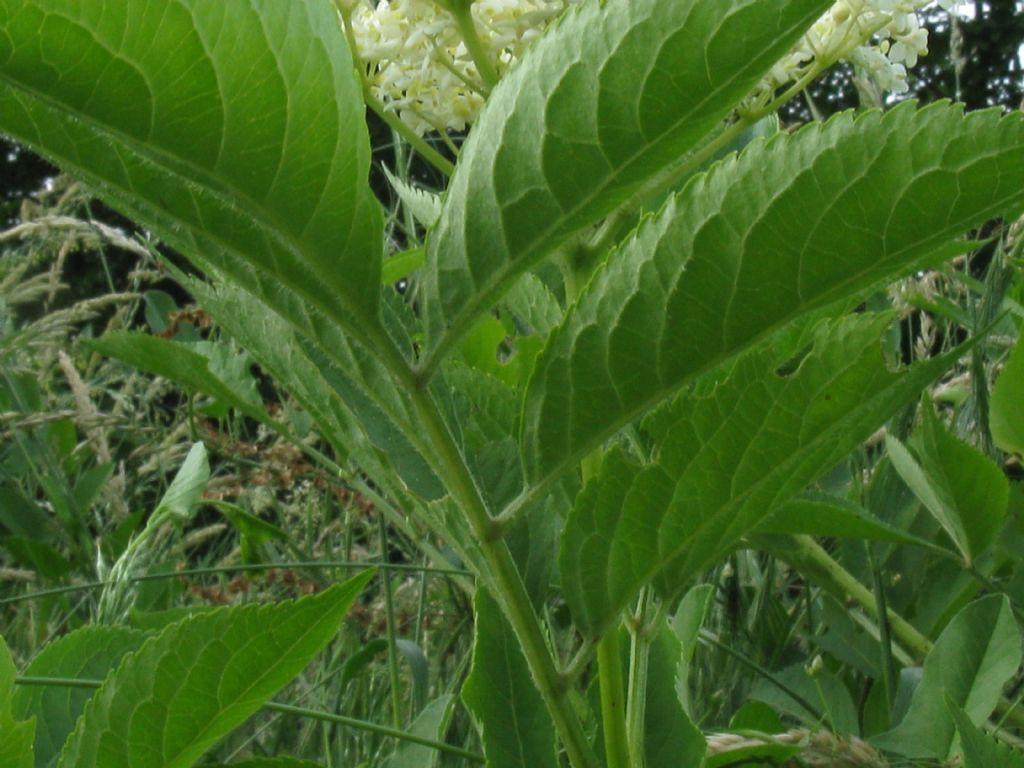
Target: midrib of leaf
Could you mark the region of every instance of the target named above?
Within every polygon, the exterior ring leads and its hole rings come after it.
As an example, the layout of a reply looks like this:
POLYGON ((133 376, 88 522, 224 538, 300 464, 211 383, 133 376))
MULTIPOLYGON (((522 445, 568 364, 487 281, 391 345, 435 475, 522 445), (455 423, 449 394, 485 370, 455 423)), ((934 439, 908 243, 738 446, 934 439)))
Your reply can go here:
MULTIPOLYGON (((609 422, 607 426, 561 462, 535 482, 528 485, 524 492, 504 509, 500 517, 515 517, 519 510, 525 508, 547 492, 551 484, 555 482, 569 469, 577 465, 579 461, 620 430, 659 404, 693 380, 712 371, 729 360, 749 351, 788 325, 801 315, 840 300, 848 295, 849 286, 857 283, 859 275, 844 282, 815 302, 804 305, 775 323, 764 327, 746 342, 735 347, 724 349, 705 364, 692 370, 686 378, 667 386, 658 389, 634 408, 609 422)), ((970 248, 970 243, 964 242, 963 249, 970 248)), ((870 286, 862 291, 871 290, 870 286)))
MULTIPOLYGON (((203 752, 197 752, 191 763, 180 763, 180 756, 200 746, 205 736, 208 748, 218 740, 217 735, 210 739, 209 734, 230 720, 236 710, 256 712, 265 697, 252 697, 251 693, 260 683, 288 661, 292 652, 311 635, 323 633, 321 629, 339 620, 347 609, 373 575, 372 569, 331 588, 336 592, 331 602, 326 602, 327 592, 293 601, 290 606, 297 609, 305 599, 305 610, 283 617, 289 625, 302 621, 301 628, 289 645, 282 645, 279 638, 272 639, 276 650, 285 651, 277 654, 278 663, 261 667, 262 674, 251 677, 249 683, 231 705, 222 705, 218 690, 215 716, 173 755, 167 757, 166 731, 162 733, 161 757, 164 768, 188 768, 203 752), (309 609, 311 600, 325 603, 316 621, 305 623, 313 614, 309 609)), ((253 632, 249 627, 288 604, 272 605, 251 605, 227 608, 185 620, 193 631, 206 627, 204 648, 208 648, 210 640, 220 642, 220 637, 210 630, 225 629, 230 632, 232 620, 237 622, 237 616, 228 616, 227 611, 245 612, 245 631, 248 636, 242 647, 264 640, 266 633, 253 632)), ((178 633, 182 621, 169 626, 158 635, 146 641, 138 650, 128 653, 100 687, 100 691, 119 684, 119 677, 153 646, 162 652, 156 668, 172 649, 167 638, 178 633)), ((69 764, 69 760, 79 761, 83 752, 81 729, 88 724, 91 711, 99 700, 99 692, 88 703, 73 732, 61 751, 58 768, 78 768, 77 764, 69 764)), ((166 724, 174 720, 174 713, 184 710, 174 705, 187 687, 179 682, 166 705, 166 724)), ((86 748, 86 754, 91 754, 100 744, 91 733, 86 733, 85 738, 93 739, 86 748)), ((110 711, 102 712, 104 730, 110 730, 110 711)), ((234 648, 230 662, 236 662, 243 654, 234 648)), ((219 687, 223 679, 223 670, 219 670, 216 679, 219 687)), ((128 752, 131 742, 124 742, 124 752, 128 752)), ((135 674, 146 670, 130 669, 135 674)), ((201 658, 203 650, 193 654, 201 658)), ((266 631, 274 636, 272 628, 266 631)))
MULTIPOLYGON (((343 377, 386 417, 391 421, 421 456, 426 465, 434 469, 433 452, 429 450, 420 431, 414 427, 408 410, 402 411, 386 397, 383 389, 365 376, 363 369, 364 362, 357 351, 351 351, 355 344, 349 345, 350 357, 344 354, 345 346, 350 340, 344 336, 335 340, 325 337, 314 338, 290 322, 283 330, 286 334, 297 333, 312 340, 312 345, 326 354, 337 371, 337 375, 343 377)), ((241 338, 248 332, 238 326, 238 317, 231 317, 233 308, 239 316, 246 316, 251 308, 244 305, 246 301, 259 302, 248 293, 237 288, 221 287, 215 290, 205 283, 195 279, 183 277, 182 284, 206 304, 216 319, 230 330, 232 335, 241 338)), ((350 422, 351 429, 358 431, 364 440, 376 450, 385 449, 370 438, 366 424, 349 402, 338 393, 308 354, 303 344, 291 337, 289 355, 300 357, 310 369, 317 371, 317 379, 310 384, 319 397, 340 408, 350 422)), ((269 360, 258 353, 259 362, 287 385, 291 380, 289 374, 281 369, 288 364, 282 359, 269 360)), ((324 410, 316 400, 311 400, 312 390, 305 386, 302 393, 289 389, 311 413, 320 413, 324 410)), ((345 433, 334 433, 328 421, 321 421, 320 428, 327 430, 330 439, 342 444, 349 438, 345 433)), ((396 394, 406 409, 410 408, 402 390, 398 388, 396 394)), ((377 462, 363 454, 360 463, 372 462, 371 466, 363 466, 370 471, 377 462)), ((246 342, 242 343, 260 351, 252 340, 246 342)), ((275 312, 273 316, 287 323, 283 315, 275 312)), ((384 476, 378 473, 377 482, 385 482, 384 476)), ((265 325, 255 333, 265 335, 265 325)), ((403 373, 407 375, 409 368, 403 366, 403 373)))
MULTIPOLYGON (((294 241, 273 210, 236 187, 212 175, 209 170, 186 158, 171 154, 158 145, 134 137, 81 111, 73 110, 47 94, 4 75, 0 69, 0 79, 4 80, 13 91, 25 94, 44 105, 62 121, 65 115, 73 113, 75 121, 88 125, 91 130, 115 144, 127 145, 141 159, 155 158, 153 165, 162 170, 166 168, 169 175, 181 177, 185 184, 191 185, 194 181, 184 174, 178 174, 171 170, 174 166, 187 169, 197 177, 202 189, 213 196, 222 204, 258 225, 264 219, 275 226, 257 226, 261 231, 265 230, 295 256, 304 253, 298 242, 294 241), (261 213, 263 218, 252 217, 246 209, 238 206, 235 200, 242 200, 261 213)), ((281 170, 282 154, 276 152, 277 168, 274 174, 274 181, 267 186, 272 189, 281 170)), ((222 154, 226 131, 221 128, 221 146, 218 150, 218 163, 222 154)), ((51 12, 83 30, 88 31, 63 14, 51 12)), ((133 70, 145 81, 145 73, 133 66, 133 70)), ((75 166, 76 172, 88 173, 87 169, 75 166)), ((111 58, 125 58, 109 50, 111 58)), ((93 38, 96 44, 106 48, 100 40, 93 38)), ((289 118, 285 135, 292 122, 289 118)), ((193 225, 189 224, 185 227, 191 231, 193 225)), ((320 193, 321 199, 324 191, 321 186, 320 193)), ((103 187, 110 186, 101 180, 103 187)))
MULTIPOLYGON (((972 247, 973 241, 954 241, 944 245, 940 242, 961 234, 962 228, 949 225, 943 230, 923 233, 900 248, 885 252, 886 261, 892 263, 887 274, 880 276, 869 285, 863 285, 863 276, 877 270, 873 262, 865 262, 860 270, 832 283, 812 301, 804 302, 802 296, 802 273, 814 241, 812 236, 832 208, 821 210, 800 249, 795 282, 800 303, 789 313, 766 325, 741 344, 723 347, 703 364, 688 371, 684 378, 655 389, 650 395, 620 415, 615 416, 595 435, 564 455, 563 460, 527 487, 523 494, 503 511, 502 516, 514 516, 522 508, 544 494, 551 483, 622 428, 691 381, 762 342, 805 313, 825 308, 841 300, 867 291, 889 278, 897 268, 911 271, 920 264, 940 258, 949 258, 972 247), (910 262, 906 255, 922 250, 929 241, 934 243, 933 249, 910 262)), ((1003 212, 1010 203, 1021 198, 1020 192, 1007 191, 1002 197, 979 211, 976 217, 978 221, 1003 212)), ((969 162, 959 164, 955 169, 941 168, 961 173, 1003 153, 998 148, 972 154, 969 162)), ((834 199, 838 200, 859 181, 870 176, 885 158, 880 152, 870 166, 846 182, 834 199)), ((916 173, 901 185, 900 200, 919 178, 937 169, 935 165, 916 173)), ((758 220, 748 226, 745 239, 755 232, 758 222, 771 216, 773 202, 760 212, 758 220)), ((731 307, 735 303, 737 282, 742 270, 738 266, 726 306, 731 307)), ((675 281, 665 295, 672 296, 680 282, 688 277, 684 267, 677 272, 675 281)), ((728 312, 722 312, 723 340, 728 341, 725 331, 731 318, 728 312)), ((557 332, 557 328, 537 359, 542 361, 557 332)), ((791 188, 791 184, 771 196, 774 201, 791 188)), ((636 240, 635 236, 617 249, 619 254, 636 240)), ((616 260, 617 252, 612 252, 602 270, 616 260)), ((656 226, 656 217, 648 217, 644 226, 656 226)), ((929 125, 925 121, 914 134, 926 131, 929 125)), ((685 189, 676 196, 676 202, 685 198, 685 189)), ((657 215, 665 215, 670 209, 671 203, 657 215)), ((772 141, 785 141, 790 137, 780 136, 772 141)), ((562 325, 568 322, 572 314, 571 309, 562 325)), ((890 211, 890 223, 896 211, 890 211)), ((814 170, 811 163, 806 172, 814 170)), ((531 390, 527 385, 524 395, 531 390)))
MULTIPOLYGON (((877 401, 891 399, 891 391, 872 389, 870 396, 860 401, 854 410, 848 413, 847 419, 837 421, 823 431, 819 431, 811 441, 781 462, 774 471, 764 476, 739 494, 730 497, 726 503, 714 510, 695 532, 694 537, 698 537, 702 531, 714 522, 713 518, 729 507, 742 507, 749 498, 756 496, 760 490, 776 482, 777 478, 794 475, 794 470, 805 461, 808 455, 829 455, 828 446, 838 444, 841 436, 851 431, 847 420, 856 421, 863 413, 871 411, 877 401)), ((936 376, 975 342, 964 346, 958 347, 955 352, 940 359, 940 364, 927 366, 936 376)), ((766 513, 777 508, 778 504, 792 496, 793 490, 784 485, 778 489, 765 506, 766 513)), ((750 527, 745 517, 736 517, 722 537, 727 539, 730 531, 739 528, 746 530, 750 527)), ((755 439, 751 439, 737 464, 741 465, 747 460, 755 446, 755 439)), ((767 418, 758 427, 755 435, 761 434, 767 426, 767 418)), ((832 384, 845 369, 826 380, 832 384)), ((894 387, 898 387, 903 381, 893 380, 894 387)), ((674 551, 678 554, 685 547, 681 545, 674 551)), ((733 478, 733 485, 739 479, 739 475, 733 478)), ((905 378, 909 372, 903 372, 905 378)))
MULTIPOLYGON (((75 112, 75 120, 86 125, 99 136, 128 147, 140 162, 148 163, 162 173, 178 177, 183 185, 191 188, 195 182, 186 175, 175 173, 173 167, 184 168, 198 177, 200 195, 212 197, 217 203, 246 219, 270 241, 278 244, 315 277, 316 273, 303 258, 305 251, 273 210, 233 185, 226 184, 201 166, 167 152, 158 146, 144 142, 79 112, 75 112), (251 210, 239 205, 239 201, 245 202, 261 215, 255 217, 251 210)), ((75 174, 92 179, 95 185, 118 197, 125 205, 150 211, 149 219, 175 222, 163 226, 172 227, 177 226, 189 232, 196 230, 192 223, 169 214, 166 210, 152 207, 145 198, 131 190, 124 190, 91 173, 87 168, 62 157, 60 165, 71 168, 75 174)), ((304 287, 303 281, 289 279, 288 286, 315 305, 325 316, 354 331, 369 331, 377 322, 377 318, 364 313, 360 307, 350 305, 346 309, 364 325, 352 329, 350 323, 332 307, 324 304, 304 287)), ((69 110, 45 94, 16 82, 0 73, 0 79, 5 80, 13 91, 27 94, 62 120, 69 110)), ((207 230, 202 230, 202 236, 214 242, 241 262, 272 279, 287 279, 287 275, 268 272, 260 265, 248 260, 245 254, 207 230)), ((280 173, 281 156, 278 152, 278 168, 275 175, 280 173)), ((46 147, 33 147, 45 153, 46 147)), ((321 199, 325 191, 322 186, 319 192, 321 199)))
MULTIPOLYGON (((738 493, 733 490, 712 509, 703 512, 692 531, 668 550, 662 549, 663 530, 674 514, 671 505, 660 510, 656 534, 651 540, 658 552, 656 561, 632 562, 637 589, 672 564, 672 585, 669 590, 674 598, 678 586, 706 563, 723 554, 723 547, 740 536, 733 532, 750 530, 752 512, 744 507, 765 490, 777 485, 777 490, 754 509, 765 517, 804 486, 793 487, 793 481, 779 483, 779 478, 794 477, 810 457, 827 456, 829 465, 848 451, 835 448, 850 441, 851 425, 877 409, 879 404, 906 395, 903 390, 916 390, 922 380, 932 380, 976 343, 976 337, 948 354, 895 374, 882 366, 873 372, 871 387, 853 409, 813 435, 782 460, 774 463, 773 468, 738 493), (714 530, 720 529, 710 549, 706 539, 698 549, 692 545, 714 530), (696 554, 686 554, 687 549, 700 551, 696 554), (730 511, 734 513, 727 519, 724 515, 730 511)), ((612 610, 604 609, 604 618, 592 627, 593 634, 599 637, 626 604, 618 605, 630 596, 619 595, 615 577, 618 563, 614 542, 621 539, 620 530, 634 519, 620 516, 611 530, 612 544, 606 549, 603 593, 610 599, 612 610)), ((725 429, 734 430, 736 425, 723 420, 703 439, 703 444, 676 474, 661 469, 675 489, 668 501, 670 505, 690 468, 699 464, 708 451, 717 450, 713 438, 725 429)), ((744 465, 755 449, 763 449, 756 439, 768 425, 774 411, 789 404, 784 392, 779 392, 735 462, 735 473, 730 482, 732 489, 744 473, 744 465)), ((835 371, 814 388, 816 392, 827 391, 828 385, 864 364, 863 353, 835 371)), ((630 481, 631 488, 645 471, 659 467, 656 461, 639 467, 630 481)), ((750 379, 736 398, 739 404, 758 382, 750 379)))
MULTIPOLYGON (((536 258, 538 253, 553 253, 574 235, 569 231, 556 243, 550 241, 550 236, 604 195, 607 190, 621 185, 621 179, 649 153, 656 152, 665 140, 702 112, 718 93, 743 80, 754 67, 748 61, 747 65, 731 72, 714 90, 709 91, 687 112, 645 145, 640 146, 620 165, 613 169, 604 182, 582 197, 550 225, 541 229, 541 234, 528 249, 508 261, 476 291, 467 304, 458 310, 453 321, 424 358, 418 368, 420 377, 428 377, 454 344, 476 323, 483 311, 507 291, 536 258)), ((670 169, 659 172, 659 176, 684 167, 694 152, 692 148, 674 162, 670 169)), ((734 7, 730 12, 722 16, 705 46, 710 45, 726 20, 738 11, 734 7)), ((575 13, 582 13, 579 5, 557 21, 560 26, 575 13)), ((608 215, 614 215, 615 211, 631 204, 631 198, 627 197, 623 202, 610 210, 608 215)), ((705 65, 709 80, 713 80, 711 67, 705 55, 705 65)), ((679 26, 684 28, 690 17, 689 12, 679 26)), ((668 40, 663 40, 658 48, 660 54, 668 40)), ((697 7, 695 3, 688 9, 691 13, 697 7)), ((518 81, 515 74, 506 79, 518 81)), ((699 137, 693 146, 700 146, 699 137)), ((646 78, 652 73, 649 68, 646 78)), ((828 3, 822 3, 822 10, 828 3)), ((501 222, 503 237, 505 232, 501 222)))
MULTIPOLYGON (((206 735, 216 730, 217 721, 212 721, 175 755, 171 759, 177 759, 178 755, 182 754, 202 743, 206 735)), ((265 669, 262 675, 253 678, 249 687, 244 690, 243 695, 248 695, 255 688, 257 683, 265 677, 272 671, 281 665, 277 664, 265 669)), ((285 650, 291 651, 301 643, 299 641, 303 640, 311 634, 313 630, 323 625, 325 621, 321 620, 307 628, 306 632, 285 650)), ((221 719, 230 711, 237 708, 245 710, 244 702, 239 702, 222 708, 221 713, 221 719)), ((178 697, 184 689, 180 687, 168 704, 168 709, 172 710, 178 697)), ((244 647, 256 641, 258 637, 252 637, 246 643, 244 647)), ((175 768, 175 763, 171 762, 166 768, 175 768)), ((282 658, 287 658, 287 654, 282 654, 282 658)), ((164 756, 166 759, 166 751, 163 751, 164 756)))

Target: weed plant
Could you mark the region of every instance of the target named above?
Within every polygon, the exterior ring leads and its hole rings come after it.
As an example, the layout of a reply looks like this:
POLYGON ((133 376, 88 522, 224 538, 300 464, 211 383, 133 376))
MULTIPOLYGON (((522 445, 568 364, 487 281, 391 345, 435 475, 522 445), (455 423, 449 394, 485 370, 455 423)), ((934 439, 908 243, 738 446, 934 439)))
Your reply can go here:
POLYGON ((488 57, 489 37, 474 40, 473 2, 394 3, 406 12, 442 14, 465 47, 435 50, 445 88, 476 87, 472 113, 445 115, 449 90, 430 94, 431 111, 402 117, 416 50, 403 48, 404 81, 373 56, 371 8, 345 3, 181 0, 163 25, 149 0, 117 0, 107 20, 69 0, 0 0, 0 127, 70 172, 47 181, 0 240, 0 767, 235 766, 254 768, 489 766, 583 767, 1022 765, 1022 688, 1024 361, 1018 340, 1024 309, 1024 124, 1017 115, 969 114, 948 103, 840 115, 812 127, 782 126, 771 115, 839 58, 877 63, 891 88, 901 84, 893 47, 915 34, 890 19, 856 48, 807 44, 811 23, 839 29, 864 2, 579 2, 527 45, 488 57), (134 71, 157 83, 155 128, 128 82, 103 79, 117 67, 109 25, 123 27, 134 71), (64 80, 48 78, 35 35, 79 53, 100 101, 85 100, 68 54, 64 80), (160 54, 181 37, 209 72, 164 82, 160 54), (692 57, 678 41, 700 39, 709 58, 692 57), (268 109, 263 127, 233 121, 268 109), (213 44, 232 38, 246 57, 213 44))

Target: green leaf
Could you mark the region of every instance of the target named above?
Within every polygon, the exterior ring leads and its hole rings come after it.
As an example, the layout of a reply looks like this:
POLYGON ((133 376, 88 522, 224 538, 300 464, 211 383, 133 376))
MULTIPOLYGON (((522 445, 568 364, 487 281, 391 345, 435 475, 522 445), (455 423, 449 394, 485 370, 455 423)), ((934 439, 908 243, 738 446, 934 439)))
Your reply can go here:
POLYGON ((381 279, 382 285, 390 286, 398 282, 423 266, 426 259, 426 252, 424 247, 416 247, 393 255, 384 261, 382 268, 382 274, 381 279))
POLYGON ((847 500, 822 494, 810 494, 793 499, 781 506, 757 526, 756 533, 766 533, 801 534, 822 537, 843 537, 927 546, 927 543, 876 518, 861 506, 847 500))
POLYGON ((676 695, 687 716, 693 716, 690 699, 689 680, 690 666, 698 643, 699 631, 704 622, 712 602, 715 590, 714 585, 702 584, 690 589, 683 598, 675 614, 671 620, 671 626, 681 646, 677 667, 674 672, 676 695))
POLYGON ((941 262, 967 246, 952 240, 967 228, 1024 203, 1024 117, 987 111, 964 116, 959 107, 941 103, 920 109, 908 102, 885 113, 846 114, 752 146, 697 177, 654 218, 647 219, 590 283, 538 360, 526 395, 522 436, 527 480, 540 483, 568 469, 618 430, 695 377, 718 366, 806 312, 834 304, 924 262, 941 262))
POLYGON ((440 216, 442 206, 441 197, 438 193, 422 189, 404 181, 391 172, 386 166, 382 165, 381 168, 402 204, 411 214, 416 221, 425 227, 430 227, 434 225, 440 216))
MULTIPOLYGON (((102 680, 116 667, 127 653, 137 650, 147 638, 146 633, 122 627, 87 626, 60 638, 46 646, 32 661, 24 671, 25 676, 102 680)), ((51 686, 22 686, 15 692, 14 711, 22 720, 34 716, 37 720, 35 747, 37 768, 47 768, 56 764, 62 748, 87 702, 96 693, 95 689, 55 685, 51 686)))
POLYGON ((878 339, 891 319, 888 315, 860 315, 822 324, 815 332, 813 347, 793 374, 778 376, 780 360, 770 346, 741 358, 728 379, 706 396, 682 395, 645 422, 658 450, 651 464, 641 465, 615 448, 606 456, 600 472, 578 497, 563 533, 560 559, 563 588, 574 616, 583 631, 600 635, 643 585, 657 577, 657 588, 671 596, 694 574, 736 545, 767 516, 836 463, 955 360, 962 349, 897 373, 887 369, 878 339))
POLYGON ((370 153, 359 82, 332 4, 310 0, 283 3, 276 0, 177 0, 119 0, 113 3, 83 3, 76 0, 0 0, 0 129, 84 180, 103 198, 201 266, 225 273, 297 324, 306 324, 310 307, 339 324, 357 330, 375 328, 380 294, 382 212, 367 183, 370 153))
MULTIPOLYGON (((442 742, 453 712, 454 696, 445 694, 430 702, 421 712, 410 726, 410 731, 413 735, 442 742)), ((430 747, 409 742, 402 742, 384 764, 384 768, 431 768, 436 764, 438 751, 430 747)))
POLYGON ((144 313, 146 321, 153 333, 162 333, 170 327, 171 321, 171 314, 179 309, 173 297, 164 291, 158 290, 148 290, 143 295, 145 307, 144 313))
POLYGON ((992 391, 989 412, 989 424, 993 440, 998 447, 1007 452, 1024 456, 1024 408, 1020 407, 1024 400, 1024 335, 1018 341, 997 379, 992 391))
POLYGON ((962 555, 966 563, 970 564, 992 544, 1006 517, 1009 499, 1009 483, 999 467, 979 451, 954 437, 943 428, 934 414, 931 404, 926 403, 921 428, 913 445, 916 449, 917 457, 893 436, 886 436, 886 446, 892 465, 907 485, 941 525, 962 555))
POLYGON ((971 723, 980 724, 991 714, 1007 681, 1015 674, 1022 658, 1021 635, 1007 598, 1002 595, 990 595, 974 602, 960 611, 942 633, 924 661, 923 676, 913 695, 909 711, 896 728, 873 739, 873 743, 883 749, 911 758, 931 758, 945 760, 953 749, 956 732, 955 722, 946 700, 964 710, 971 723))
POLYGON ((17 671, 5 640, 0 635, 0 764, 6 768, 34 768, 33 742, 36 724, 34 720, 26 721, 16 721, 12 707, 12 699, 17 671))
POLYGON ((193 444, 185 460, 158 504, 154 513, 154 518, 168 514, 181 522, 187 521, 200 500, 210 478, 210 469, 204 444, 198 442, 193 444))
POLYGON ((125 659, 91 698, 61 754, 60 768, 124 768, 188 768, 211 746, 254 713, 313 659, 336 634, 345 614, 374 572, 368 571, 318 595, 276 605, 246 605, 220 609, 189 618, 172 625, 125 659))
POLYGON ((1024 768, 1024 753, 999 742, 976 725, 960 707, 947 700, 947 704, 955 722, 960 739, 960 749, 963 759, 962 768, 1024 768))
POLYGON ((210 343, 201 348, 199 344, 177 342, 145 334, 120 331, 109 333, 98 339, 84 341, 89 348, 152 374, 164 377, 191 390, 209 395, 263 424, 271 420, 263 407, 251 375, 246 386, 237 376, 227 377, 229 361, 223 359, 226 352, 212 352, 210 343), (222 360, 220 365, 213 364, 216 357, 222 360))
POLYGON ((511 364, 498 359, 499 347, 505 340, 508 334, 502 322, 492 315, 486 315, 470 330, 462 340, 459 347, 459 354, 461 361, 473 368, 495 377, 510 387, 514 387, 519 379, 516 365, 517 361, 514 357, 511 364))
POLYGON ((520 277, 504 297, 504 304, 513 315, 528 327, 529 333, 545 336, 563 320, 563 310, 549 288, 535 274, 527 273, 520 277))
POLYGON ((577 232, 594 223, 629 199, 645 181, 688 152, 736 106, 830 3, 826 0, 717 0, 633 0, 628 3, 581 3, 543 36, 493 91, 463 150, 438 223, 427 243, 426 314, 431 347, 436 355, 462 336, 521 274, 577 232))
POLYGON ((703 768, 734 768, 738 766, 757 768, 767 768, 771 766, 801 765, 792 761, 801 751, 801 745, 782 744, 766 741, 749 740, 749 734, 744 740, 734 745, 729 743, 735 741, 731 739, 725 742, 730 746, 714 754, 709 754, 703 768))
MULTIPOLYGON (((332 391, 357 417, 370 441, 378 448, 412 491, 427 500, 434 500, 446 494, 444 487, 433 471, 418 438, 411 410, 404 395, 391 388, 371 394, 360 384, 358 367, 348 368, 335 364, 319 345, 301 344, 305 355, 319 371, 319 375, 327 384, 327 391, 332 391)), ((353 346, 348 349, 359 362, 373 364, 357 347, 353 346)), ((335 355, 340 350, 335 346, 335 355)))
POLYGON ((705 737, 688 716, 677 694, 676 685, 676 673, 684 663, 685 650, 678 635, 662 621, 649 647, 644 721, 646 765, 651 766, 701 766, 706 749, 705 737))
POLYGON ((539 693, 534 685, 518 642, 496 603, 483 588, 478 587, 474 598, 475 634, 472 668, 462 690, 462 698, 479 725, 488 768, 553 768, 557 765, 553 725, 539 693))
POLYGON ((203 768, 323 768, 320 764, 288 757, 273 757, 271 758, 260 758, 242 761, 229 764, 222 764, 207 766, 203 768))
POLYGON ((786 730, 779 716, 773 708, 763 702, 756 700, 748 700, 734 713, 729 722, 729 729, 734 732, 755 731, 765 734, 779 734, 786 730))
POLYGON ((522 577, 524 585, 536 609, 541 612, 552 591, 552 584, 557 582, 558 535, 564 521, 564 510, 570 508, 572 496, 556 494, 540 503, 533 505, 521 519, 506 532, 505 541, 522 577))
POLYGON ((160 610, 146 611, 133 608, 129 611, 129 617, 131 622, 136 628, 150 633, 162 630, 171 625, 196 614, 217 610, 217 606, 198 604, 192 604, 160 610))
MULTIPOLYGON (((199 280, 187 280, 185 286, 207 313, 244 348, 253 355, 259 364, 311 414, 326 437, 344 458, 353 447, 366 442, 354 417, 343 404, 329 394, 330 390, 317 369, 300 348, 295 332, 282 318, 270 311, 251 294, 230 285, 214 287, 199 280)), ((97 344, 107 344, 114 334, 106 334, 97 344)), ((116 347, 110 353, 120 358, 120 349, 116 347)))
POLYGON ((242 562, 247 564, 265 562, 264 545, 272 541, 288 541, 289 537, 286 531, 235 504, 216 499, 209 499, 206 504, 215 508, 227 518, 239 535, 242 562))
POLYGON ((393 467, 411 490, 426 498, 436 498, 444 492, 442 486, 411 439, 417 433, 411 425, 413 419, 406 395, 397 389, 387 371, 364 349, 330 328, 318 326, 323 335, 314 342, 303 340, 279 317, 265 308, 251 295, 232 286, 213 287, 193 279, 185 284, 202 306, 288 391, 312 414, 317 424, 341 456, 350 456, 378 482, 383 483, 394 473, 378 468, 393 467))
POLYGON ((395 638, 396 649, 408 664, 412 687, 412 695, 414 704, 418 710, 425 705, 429 687, 429 664, 423 649, 413 641, 403 638, 395 638))
POLYGON ((857 734, 859 729, 856 709, 849 691, 838 677, 827 671, 821 671, 812 676, 803 665, 797 664, 773 674, 774 679, 785 686, 784 690, 771 680, 763 678, 756 683, 750 693, 751 698, 767 703, 777 710, 790 715, 810 726, 823 725, 834 733, 845 734, 857 734))

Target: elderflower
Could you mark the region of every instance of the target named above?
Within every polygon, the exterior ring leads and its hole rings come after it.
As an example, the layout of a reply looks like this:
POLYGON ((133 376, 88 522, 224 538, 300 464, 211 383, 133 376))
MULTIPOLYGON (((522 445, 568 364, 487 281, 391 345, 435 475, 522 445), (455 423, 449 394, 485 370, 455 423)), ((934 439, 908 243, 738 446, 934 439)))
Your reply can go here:
MULTIPOLYGON (((431 131, 464 130, 482 108, 488 89, 452 14, 443 4, 429 0, 382 0, 353 7, 349 12, 358 55, 367 68, 367 75, 372 94, 420 135, 431 131)), ((575 0, 475 0, 470 9, 480 43, 499 75, 505 72, 541 32, 575 0)))
POLYGON ((958 0, 838 0, 808 31, 796 46, 771 70, 746 105, 746 109, 752 110, 768 104, 778 89, 817 73, 840 60, 848 61, 860 69, 885 92, 902 93, 908 91, 907 68, 915 66, 919 57, 927 54, 928 33, 920 24, 917 12, 930 5, 937 5, 948 11, 955 11, 958 0))
MULTIPOLYGON (((489 89, 452 10, 467 5, 479 43, 478 55, 484 55, 499 77, 520 58, 525 50, 568 6, 584 0, 342 0, 359 57, 363 63, 371 94, 418 134, 465 130, 481 110, 489 89)), ((953 11, 959 0, 839 0, 813 24, 793 49, 774 66, 740 109, 751 113, 768 105, 779 89, 816 75, 839 60, 851 62, 886 92, 902 93, 908 90, 907 73, 927 51, 928 36, 916 13, 932 4, 953 11)))

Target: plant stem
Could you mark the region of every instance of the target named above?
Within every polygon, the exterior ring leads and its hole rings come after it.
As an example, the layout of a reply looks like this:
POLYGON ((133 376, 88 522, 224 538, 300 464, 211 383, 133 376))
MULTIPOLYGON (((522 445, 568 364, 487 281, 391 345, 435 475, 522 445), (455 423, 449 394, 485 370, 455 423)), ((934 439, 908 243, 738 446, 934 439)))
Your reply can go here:
POLYGON ((394 113, 387 110, 381 101, 374 96, 370 90, 368 85, 364 85, 363 98, 368 107, 390 127, 412 146, 414 150, 438 170, 446 176, 452 176, 456 167, 414 131, 394 113))
POLYGON ((606 756, 608 768, 631 768, 630 762, 628 734, 626 728, 626 705, 623 682, 621 653, 618 628, 616 627, 606 633, 599 642, 597 652, 602 722, 606 756))
MULTIPOLYGON (((802 571, 811 572, 818 583, 826 590, 842 599, 848 596, 853 599, 877 622, 880 617, 878 604, 873 593, 829 555, 812 537, 804 535, 787 536, 794 548, 777 552, 779 556, 802 571)), ((923 659, 931 649, 932 643, 926 636, 888 606, 885 613, 894 635, 919 658, 923 659)))
POLYGON ((645 724, 648 674, 652 632, 657 624, 649 625, 648 621, 652 599, 650 587, 642 589, 639 601, 639 609, 634 620, 627 623, 631 636, 626 725, 630 760, 632 768, 642 768, 645 764, 645 724))
POLYGON ((896 680, 896 667, 892 651, 890 627, 882 574, 875 557, 872 542, 866 541, 865 545, 868 561, 872 576, 879 630, 879 644, 881 649, 883 681, 890 708, 895 700, 897 691, 896 680))
MULTIPOLYGON (((830 556, 811 536, 796 535, 787 537, 794 546, 790 549, 776 549, 775 554, 798 569, 814 578, 824 589, 842 600, 848 596, 855 600, 877 623, 880 618, 879 607, 872 592, 830 556)), ((933 647, 933 642, 892 609, 886 606, 885 612, 889 625, 897 639, 923 660, 933 647)), ((996 707, 997 713, 1017 727, 1024 727, 1024 711, 1015 708, 1005 697, 1001 697, 996 707)))
POLYGON ((352 26, 350 13, 343 2, 335 0, 335 5, 341 17, 343 31, 361 84, 362 94, 366 105, 407 142, 426 160, 446 176, 451 176, 455 166, 432 147, 396 115, 386 109, 382 102, 375 97, 366 78, 366 69, 360 57, 352 26))
MULTIPOLYGON (((306 570, 325 569, 347 569, 375 567, 379 570, 388 570, 431 573, 452 576, 466 592, 471 592, 470 582, 464 579, 472 573, 459 569, 422 566, 407 564, 387 564, 358 561, 340 560, 338 561, 286 561, 274 563, 260 563, 229 566, 215 566, 138 575, 129 577, 128 581, 134 583, 183 578, 193 576, 288 569, 306 570)), ((78 592, 104 588, 114 582, 107 580, 86 583, 38 591, 0 599, 0 606, 78 592)))
POLYGON ((479 36, 471 10, 472 2, 455 2, 448 4, 449 10, 454 16, 459 32, 468 51, 488 92, 497 84, 499 76, 479 36))
POLYGON ((597 758, 587 741, 579 720, 566 695, 566 690, 549 651, 541 626, 507 546, 496 529, 472 477, 437 407, 425 389, 411 388, 410 395, 421 425, 432 448, 431 459, 439 475, 467 518, 489 571, 481 575, 488 581, 495 598, 516 635, 534 681, 551 716, 573 768, 599 768, 597 758))

